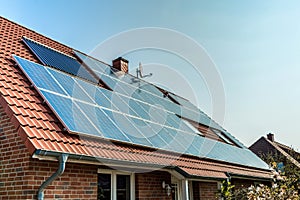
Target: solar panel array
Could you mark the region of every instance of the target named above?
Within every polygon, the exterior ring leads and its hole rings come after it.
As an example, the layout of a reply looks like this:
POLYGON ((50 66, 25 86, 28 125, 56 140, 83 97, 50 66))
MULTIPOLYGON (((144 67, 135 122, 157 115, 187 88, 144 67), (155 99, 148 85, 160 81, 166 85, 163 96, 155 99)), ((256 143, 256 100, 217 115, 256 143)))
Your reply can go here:
MULTIPOLYGON (((142 80, 129 74, 113 70, 110 66, 99 61, 89 56, 87 56, 78 51, 74 51, 75 55, 89 67, 102 80, 114 91, 148 103, 152 105, 157 105, 170 112, 174 113, 183 118, 185 118, 213 128, 219 130, 223 133, 239 147, 243 147, 245 146, 241 143, 229 133, 193 104, 187 100, 177 96, 170 93, 168 94, 177 101, 180 105, 175 103, 167 97, 153 85, 142 80)), ((233 144, 227 140, 223 140, 228 143, 233 144)))
POLYGON ((98 80, 91 75, 81 64, 77 62, 77 60, 71 57, 60 52, 58 52, 50 48, 36 42, 25 37, 23 37, 23 42, 28 46, 41 62, 45 65, 50 66, 63 71, 90 81, 98 84, 98 80))
POLYGON ((157 99, 160 98, 154 105, 148 102, 151 97, 155 96, 155 91, 151 92, 147 90, 152 90, 151 85, 141 89, 142 93, 138 90, 134 90, 135 95, 130 95, 120 92, 113 92, 100 87, 96 84, 85 81, 79 78, 46 66, 43 66, 16 56, 14 58, 22 70, 40 93, 69 132, 103 138, 160 149, 223 161, 261 168, 267 168, 266 164, 259 159, 248 149, 237 147, 203 137, 197 130, 188 125, 188 123, 169 110, 166 103, 159 104, 168 100, 162 101, 163 97, 159 97, 157 92, 157 99))

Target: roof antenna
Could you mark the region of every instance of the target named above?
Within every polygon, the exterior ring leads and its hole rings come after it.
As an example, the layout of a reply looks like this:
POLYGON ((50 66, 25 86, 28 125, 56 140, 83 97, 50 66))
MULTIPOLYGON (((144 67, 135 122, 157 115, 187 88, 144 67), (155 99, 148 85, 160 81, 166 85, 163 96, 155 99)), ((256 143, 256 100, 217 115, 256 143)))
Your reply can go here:
POLYGON ((142 78, 151 77, 152 75, 152 73, 146 74, 148 75, 143 75, 143 68, 141 63, 140 61, 139 66, 136 70, 137 76, 138 79, 139 77, 142 78))

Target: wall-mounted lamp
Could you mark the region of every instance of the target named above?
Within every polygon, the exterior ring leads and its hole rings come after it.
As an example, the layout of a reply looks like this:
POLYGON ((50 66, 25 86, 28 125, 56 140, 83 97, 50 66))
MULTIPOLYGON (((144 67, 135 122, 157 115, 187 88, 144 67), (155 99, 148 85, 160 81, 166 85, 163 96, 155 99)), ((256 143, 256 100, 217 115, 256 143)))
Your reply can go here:
POLYGON ((171 191, 172 189, 169 184, 166 184, 164 180, 162 183, 162 188, 165 189, 166 189, 167 195, 170 196, 171 195, 171 191))

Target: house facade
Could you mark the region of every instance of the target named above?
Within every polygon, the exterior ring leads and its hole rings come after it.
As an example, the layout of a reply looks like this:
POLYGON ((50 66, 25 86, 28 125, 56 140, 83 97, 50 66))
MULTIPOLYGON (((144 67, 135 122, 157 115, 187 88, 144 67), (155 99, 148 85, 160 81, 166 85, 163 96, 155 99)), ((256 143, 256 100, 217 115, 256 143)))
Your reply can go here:
POLYGON ((260 182, 268 182, 272 179, 270 170, 266 164, 223 128, 183 98, 141 80, 128 74, 128 61, 122 58, 115 59, 111 66, 4 18, 0 17, 0 140, 0 199, 99 199, 126 200, 137 199, 154 200, 158 199, 169 200, 215 199, 222 180, 231 180, 237 187, 249 185, 260 182), (150 103, 155 100, 159 107, 150 103), (165 116, 163 123, 158 119, 165 116), (126 87, 133 89, 129 93, 126 87), (129 77, 128 82, 124 78, 129 77))

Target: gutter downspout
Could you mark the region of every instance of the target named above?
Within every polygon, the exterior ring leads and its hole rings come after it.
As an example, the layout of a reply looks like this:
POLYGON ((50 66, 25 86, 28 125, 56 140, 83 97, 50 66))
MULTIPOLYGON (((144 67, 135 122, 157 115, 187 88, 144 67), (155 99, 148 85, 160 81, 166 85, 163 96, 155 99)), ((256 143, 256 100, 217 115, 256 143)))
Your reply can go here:
POLYGON ((68 158, 68 155, 66 154, 61 154, 59 157, 59 167, 56 172, 49 177, 40 187, 37 194, 38 200, 44 200, 44 191, 48 185, 49 185, 57 178, 61 175, 62 175, 65 169, 65 165, 68 158))
POLYGON ((225 173, 228 178, 227 177, 227 182, 230 182, 231 180, 231 176, 229 172, 227 172, 225 173))

